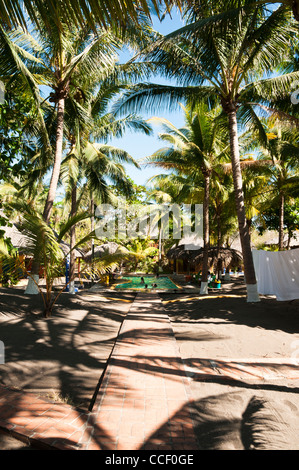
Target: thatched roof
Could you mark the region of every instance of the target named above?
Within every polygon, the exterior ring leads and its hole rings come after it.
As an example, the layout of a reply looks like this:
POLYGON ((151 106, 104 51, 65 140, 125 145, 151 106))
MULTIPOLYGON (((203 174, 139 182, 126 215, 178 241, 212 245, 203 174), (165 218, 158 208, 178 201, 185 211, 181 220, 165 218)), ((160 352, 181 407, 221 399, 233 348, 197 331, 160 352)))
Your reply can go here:
POLYGON ((169 260, 182 259, 182 260, 186 259, 186 260, 190 259, 190 255, 192 250, 185 249, 185 246, 183 245, 179 245, 174 247, 173 247, 168 251, 166 255, 169 260))
MULTIPOLYGON (((225 248, 221 247, 218 254, 217 247, 209 247, 209 262, 210 267, 214 263, 219 259, 223 262, 224 266, 239 266, 243 260, 242 253, 238 250, 230 248, 225 248)), ((203 260, 203 247, 196 250, 188 250, 183 246, 179 245, 170 249, 167 254, 167 258, 171 260, 179 259, 186 260, 193 264, 200 264, 203 260)))
MULTIPOLYGON (((94 247, 94 257, 96 258, 100 258, 108 254, 115 254, 118 250, 119 252, 120 247, 117 243, 113 242, 108 242, 101 245, 97 246, 94 247)), ((91 261, 92 257, 92 250, 89 250, 84 256, 84 260, 87 261, 91 261)))
MULTIPOLYGON (((4 231, 4 237, 10 239, 13 246, 17 249, 20 254, 26 254, 30 256, 27 249, 31 245, 31 241, 30 244, 28 237, 18 230, 17 226, 13 223, 12 226, 1 226, 0 229, 4 231)), ((62 241, 60 242, 60 246, 64 254, 67 255, 70 250, 70 245, 62 241)), ((76 258, 81 258, 83 256, 80 250, 74 249, 76 258)), ((5 217, 2 213, 1 215, 5 217)))
MULTIPOLYGON (((223 262, 224 268, 229 266, 236 267, 243 263, 243 257, 241 251, 230 248, 225 248, 221 247, 218 254, 217 247, 209 247, 209 255, 208 262, 211 267, 219 258, 223 262)), ((195 264, 201 263, 203 260, 203 248, 202 248, 191 253, 191 257, 190 261, 195 264)))
MULTIPOLYGON (((60 246, 64 254, 64 255, 68 255, 70 252, 70 245, 62 241, 61 243, 60 241, 60 246)), ((83 253, 78 249, 74 249, 75 257, 78 258, 83 258, 83 253)))
POLYGON ((20 252, 27 247, 28 243, 28 238, 21 233, 14 224, 11 226, 1 226, 0 229, 4 231, 4 237, 10 239, 13 246, 20 252))
POLYGON ((190 256, 196 251, 197 253, 199 249, 203 247, 203 239, 197 236, 193 236, 189 237, 185 237, 180 240, 178 244, 173 246, 167 253, 166 255, 169 260, 179 259, 186 260, 190 259, 190 256))

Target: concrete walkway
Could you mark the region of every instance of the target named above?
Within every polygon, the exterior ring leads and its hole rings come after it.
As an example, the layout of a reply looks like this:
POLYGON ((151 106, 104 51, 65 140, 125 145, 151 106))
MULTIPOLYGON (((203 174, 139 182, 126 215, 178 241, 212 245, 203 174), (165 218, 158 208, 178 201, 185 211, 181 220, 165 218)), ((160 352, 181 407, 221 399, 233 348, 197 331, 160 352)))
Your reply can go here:
POLYGON ((55 403, 39 398, 32 394, 0 388, 0 429, 7 431, 13 436, 38 447, 68 450, 139 450, 143 449, 164 450, 198 450, 190 407, 192 403, 189 384, 179 352, 169 318, 164 312, 160 298, 153 294, 139 293, 122 325, 104 374, 99 383, 100 389, 96 391, 90 412, 76 409, 68 405, 55 403))

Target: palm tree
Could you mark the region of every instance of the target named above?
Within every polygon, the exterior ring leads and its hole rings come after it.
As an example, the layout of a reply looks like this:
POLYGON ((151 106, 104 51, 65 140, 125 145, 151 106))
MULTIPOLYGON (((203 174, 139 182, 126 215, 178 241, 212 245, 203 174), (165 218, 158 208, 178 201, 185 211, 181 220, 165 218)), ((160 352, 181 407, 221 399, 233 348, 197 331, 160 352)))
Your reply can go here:
MULTIPOLYGON (((276 119, 269 119, 264 125, 264 134, 263 138, 259 140, 260 144, 260 150, 257 159, 261 163, 265 161, 268 163, 266 170, 268 178, 268 183, 267 196, 262 207, 279 207, 279 240, 278 245, 280 250, 284 250, 284 207, 290 197, 293 193, 293 189, 298 186, 299 169, 298 160, 299 153, 298 148, 298 130, 292 124, 282 122, 276 119)), ((262 132, 260 128, 260 137, 262 132)))
MULTIPOLYGON (((74 102, 80 100, 85 86, 90 76, 102 82, 113 74, 117 58, 116 51, 122 47, 124 37, 136 46, 136 26, 127 25, 126 34, 116 36, 116 29, 113 31, 97 27, 95 32, 86 26, 79 28, 61 23, 57 25, 50 14, 47 23, 51 25, 50 31, 46 25, 31 33, 25 33, 20 30, 13 31, 4 36, 12 56, 11 62, 16 64, 15 73, 20 72, 26 78, 35 94, 36 101, 40 103, 40 97, 38 89, 39 84, 47 85, 52 91, 48 100, 55 105, 51 108, 46 102, 46 115, 40 112, 42 117, 41 121, 45 130, 47 148, 44 153, 48 153, 53 145, 53 157, 51 175, 48 193, 43 212, 43 217, 46 223, 49 223, 59 179, 65 134, 66 100, 74 102), (54 128, 54 138, 51 136, 54 128), (53 109, 55 112, 53 119, 53 109)), ((1 66, 5 68, 7 60, 4 55, 1 66)), ((37 271, 38 267, 34 262, 34 270, 37 271)), ((49 158, 47 158, 47 165, 49 168, 49 158)), ((79 104, 75 108, 79 110, 79 104)))
MULTIPOLYGON (((138 116, 130 115, 117 121, 108 110, 110 101, 118 92, 121 86, 112 81, 107 80, 100 84, 98 80, 98 74, 89 77, 85 85, 86 90, 81 90, 81 96, 84 100, 80 104, 80 109, 76 109, 79 104, 71 100, 66 101, 66 120, 70 149, 62 164, 61 176, 66 184, 66 201, 70 201, 70 218, 76 214, 78 206, 86 199, 86 195, 90 196, 91 216, 92 220, 91 231, 94 231, 94 203, 107 203, 112 201, 111 184, 117 186, 124 196, 129 197, 133 190, 132 183, 127 176, 123 164, 132 164, 139 168, 137 162, 125 151, 108 144, 109 139, 113 137, 121 137, 126 130, 141 131, 148 135, 152 132, 150 125, 138 116), (84 119, 81 118, 85 111, 84 119)), ((75 263, 74 254, 71 254, 70 265, 70 279, 72 289, 75 273, 74 269, 75 263)), ((71 239, 70 244, 71 250, 75 243, 75 226, 73 226, 70 235, 71 239)), ((111 71, 114 76, 117 72, 117 67, 111 71)), ((94 246, 94 239, 91 244, 94 246)))
MULTIPOLYGON (((62 164, 62 179, 68 184, 66 195, 67 202, 70 203, 71 208, 69 213, 70 217, 74 217, 77 212, 78 208, 86 199, 86 195, 91 196, 92 206, 95 202, 100 203, 110 203, 113 196, 109 183, 115 184, 122 189, 122 193, 126 196, 130 195, 132 191, 132 187, 131 183, 128 179, 122 163, 124 161, 132 163, 133 159, 123 150, 105 144, 89 143, 86 147, 82 149, 82 153, 69 153, 62 164)), ((71 253, 70 264, 70 273, 71 287, 73 287, 75 273, 74 269, 75 265, 75 258, 71 253)), ((75 225, 71 228, 70 235, 70 243, 71 251, 76 242, 75 225)), ((92 225, 91 229, 92 233, 94 229, 92 225)), ((65 209, 70 205, 67 203, 65 209)), ((94 211, 90 213, 91 218, 94 211)))
POLYGON ((170 0, 153 0, 149 2, 146 0, 129 0, 124 1, 114 0, 81 0, 73 0, 70 2, 60 2, 53 0, 46 2, 39 0, 32 1, 30 0, 19 1, 13 0, 0 0, 0 15, 1 23, 8 27, 20 25, 27 27, 27 16, 40 27, 44 24, 50 27, 49 21, 49 10, 58 27, 63 21, 69 25, 81 26, 87 22, 90 28, 95 27, 99 24, 104 27, 111 26, 115 24, 125 27, 128 22, 134 20, 137 24, 142 14, 149 17, 154 13, 158 14, 166 8, 169 13, 173 4, 180 6, 181 2, 177 0, 174 2, 170 0))
MULTIPOLYGON (((287 72, 282 75, 268 78, 264 75, 281 65, 281 57, 289 51, 290 40, 296 33, 290 14, 283 6, 270 13, 266 14, 263 7, 252 6, 244 16, 241 10, 239 15, 226 18, 216 23, 209 21, 210 15, 230 10, 234 2, 226 1, 215 2, 210 0, 203 11, 197 12, 196 7, 190 9, 185 18, 192 18, 193 22, 157 41, 144 50, 144 56, 148 59, 158 62, 166 77, 177 80, 178 86, 140 84, 124 95, 122 103, 115 107, 115 112, 126 111, 134 106, 146 105, 147 109, 164 105, 169 106, 179 100, 195 101, 204 97, 210 101, 219 100, 228 119, 230 148, 234 183, 235 199, 242 248, 247 289, 247 301, 259 301, 257 286, 251 249, 250 234, 246 220, 238 137, 238 119, 242 119, 242 123, 257 119, 257 108, 262 96, 265 103, 267 97, 278 96, 280 92, 287 90, 291 83, 299 77, 298 72, 287 72)), ((250 1, 241 4, 250 5, 250 1)))
POLYGON ((237 220, 234 201, 233 198, 233 183, 232 174, 227 167, 232 165, 224 164, 218 164, 213 173, 211 182, 210 203, 210 221, 211 245, 217 247, 216 253, 217 253, 216 259, 213 268, 219 279, 223 269, 222 262, 220 258, 220 251, 231 234, 236 232, 237 228, 237 220))
MULTIPOLYGON (((39 27, 28 32, 24 32, 19 28, 7 32, 0 28, 0 46, 2 50, 0 65, 0 75, 9 75, 16 80, 21 78, 25 80, 34 97, 39 111, 46 136, 43 143, 49 153, 52 143, 53 159, 51 176, 48 195, 43 214, 44 220, 49 223, 59 177, 61 161, 63 153, 66 108, 66 100, 79 101, 85 95, 87 83, 93 90, 95 81, 112 80, 119 52, 125 43, 137 48, 138 41, 143 42, 145 36, 150 33, 150 25, 143 19, 143 24, 146 32, 142 33, 133 22, 127 23, 125 30, 117 29, 115 25, 111 29, 98 27, 92 29, 86 24, 80 27, 71 26, 60 19, 59 24, 56 23, 55 11, 48 10, 47 23, 36 13, 36 18, 39 22, 39 27), (52 90, 49 96, 49 103, 46 99, 42 102, 39 88, 42 84, 52 90), (41 104, 46 108, 47 123, 44 122, 46 118, 42 112, 41 104), (49 135, 55 127, 55 134, 54 138, 49 135), (55 112, 55 120, 53 116, 53 110, 49 106, 51 102, 55 112), (91 86, 91 76, 93 81, 91 86)), ((145 67, 138 67, 131 65, 130 76, 136 75, 140 68, 144 73, 145 67)), ((124 67, 118 66, 119 74, 125 75, 124 67)))
MULTIPOLYGON (((53 92, 50 95, 50 100, 54 105, 56 113, 55 126, 55 136, 53 144, 53 163, 51 177, 47 197, 43 211, 44 222, 49 223, 56 194, 60 171, 63 148, 65 112, 65 101, 68 96, 74 95, 80 86, 80 82, 87 73, 100 69, 103 74, 109 69, 115 60, 116 40, 112 36, 110 32, 101 30, 95 34, 85 27, 77 30, 73 27, 57 27, 54 20, 49 16, 48 21, 51 25, 51 31, 44 26, 43 30, 33 31, 31 35, 18 30, 17 34, 10 32, 14 39, 13 45, 11 45, 19 64, 22 64, 19 48, 25 44, 29 50, 26 56, 28 64, 24 65, 22 69, 24 75, 29 74, 35 91, 38 81, 52 88, 53 92)), ((35 287, 29 282, 26 293, 36 293, 35 287)), ((38 265, 34 260, 33 271, 37 279, 38 265)))
POLYGON ((94 71, 103 75, 109 70, 109 72, 116 59, 115 54, 117 47, 116 38, 111 33, 102 30, 98 31, 96 35, 86 28, 78 31, 74 30, 64 29, 62 33, 53 26, 51 35, 47 35, 44 29, 42 39, 44 55, 43 59, 44 75, 48 78, 47 83, 53 90, 50 96, 50 100, 54 103, 57 115, 56 122, 56 133, 54 161, 48 195, 43 214, 44 220, 48 223, 50 219, 51 212, 56 193, 60 170, 63 147, 65 108, 65 101, 72 94, 72 99, 76 99, 75 95, 81 87, 82 82, 85 78, 86 74, 94 71))
POLYGON ((127 244, 125 246, 128 251, 125 255, 127 259, 132 259, 134 266, 134 271, 136 274, 139 263, 146 260, 151 259, 156 255, 158 251, 156 247, 151 244, 150 240, 146 238, 144 239, 136 239, 138 238, 132 240, 127 244))
POLYGON ((211 177, 217 170, 217 165, 220 166, 221 162, 228 159, 227 128, 223 124, 223 118, 220 107, 210 109, 206 103, 202 101, 191 109, 185 109, 185 113, 186 127, 179 129, 175 128, 172 124, 160 119, 164 124, 166 132, 159 135, 160 139, 166 142, 169 146, 162 148, 146 159, 147 162, 161 167, 165 169, 172 169, 180 175, 184 175, 195 187, 203 178, 203 229, 204 253, 202 274, 201 293, 207 294, 208 276, 209 224, 210 191, 211 181, 211 177))

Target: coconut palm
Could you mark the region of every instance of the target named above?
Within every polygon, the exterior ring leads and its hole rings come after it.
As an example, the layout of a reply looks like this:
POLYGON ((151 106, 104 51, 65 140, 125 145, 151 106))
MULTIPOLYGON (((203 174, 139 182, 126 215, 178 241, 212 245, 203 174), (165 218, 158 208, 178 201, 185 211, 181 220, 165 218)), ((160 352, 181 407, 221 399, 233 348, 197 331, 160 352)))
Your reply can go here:
MULTIPOLYGON (((111 185, 117 186, 119 191, 126 197, 131 195, 133 189, 131 180, 127 176, 123 164, 132 164, 138 166, 134 159, 125 151, 109 144, 109 139, 113 137, 121 137, 126 130, 142 131, 147 135, 151 133, 151 126, 138 116, 134 115, 127 116, 123 119, 117 120, 108 112, 109 102, 118 91, 121 85, 117 86, 114 80, 99 84, 97 73, 93 77, 89 77, 86 84, 86 91, 81 90, 81 94, 84 98, 81 106, 81 112, 75 112, 79 103, 67 99, 66 106, 66 122, 68 131, 70 149, 62 164, 61 175, 66 185, 66 199, 67 203, 64 209, 69 210, 70 218, 76 214, 78 206, 86 199, 86 194, 90 199, 91 213, 93 223, 94 202, 101 203, 109 203, 113 197, 111 185), (86 116, 82 119, 83 110, 86 116)), ((75 274, 74 269, 75 261, 73 253, 70 260, 70 272, 71 286, 73 283, 75 274)), ((71 249, 75 242, 75 226, 71 228, 70 243, 71 249)), ((92 222, 91 231, 95 230, 92 222)), ((117 73, 117 66, 113 73, 117 73)))
MULTIPOLYGON (((82 153, 73 152, 67 155, 62 164, 62 178, 68 185, 66 193, 66 199, 70 204, 71 208, 69 213, 70 217, 74 217, 79 207, 87 195, 91 195, 91 200, 100 203, 106 203, 111 202, 112 193, 109 182, 116 185, 121 188, 124 195, 130 195, 132 190, 131 182, 128 179, 124 168, 120 162, 124 161, 131 162, 133 161, 125 151, 105 144, 89 143, 86 147, 82 149, 82 153)), ((73 226, 70 233, 70 245, 71 249, 76 244, 75 226, 73 226)), ((70 274, 71 284, 74 280, 74 267, 75 261, 74 256, 71 256, 70 263, 70 274)), ((70 205, 67 203, 65 209, 70 205)))
POLYGON ((159 135, 160 139, 169 145, 161 149, 145 160, 149 163, 156 165, 168 170, 173 169, 177 173, 181 175, 185 175, 193 187, 200 184, 200 180, 203 180, 203 222, 204 256, 202 275, 201 293, 207 294, 208 268, 209 230, 209 215, 210 195, 211 177, 214 172, 217 172, 217 165, 220 166, 221 161, 229 160, 228 152, 229 148, 227 142, 227 128, 223 124, 223 118, 220 107, 210 109, 205 102, 201 102, 191 109, 185 109, 185 113, 186 127, 179 129, 175 128, 171 123, 161 120, 164 124, 165 132, 159 135))
POLYGON ((161 10, 170 10, 173 4, 180 6, 181 2, 177 0, 174 2, 170 0, 153 0, 149 2, 146 0, 129 1, 109 0, 75 0, 63 2, 53 0, 46 2, 39 0, 33 2, 30 0, 19 1, 13 0, 0 0, 0 19, 1 23, 7 26, 27 25, 27 17, 39 26, 45 24, 50 27, 49 21, 49 11, 58 26, 63 22, 72 25, 81 26, 88 21, 89 27, 94 27, 99 24, 104 27, 111 26, 114 24, 120 25, 124 27, 129 21, 134 21, 138 23, 141 14, 150 17, 152 13, 160 14, 161 10))
MULTIPOLYGON (((97 27, 94 31, 86 25, 77 28, 61 21, 57 26, 50 10, 46 25, 40 18, 39 28, 33 29, 29 32, 25 32, 18 28, 7 33, 3 30, 0 36, 0 47, 3 42, 3 53, 0 62, 0 75, 9 75, 16 79, 20 77, 25 80, 33 93, 37 104, 41 104, 39 86, 44 85, 52 90, 48 100, 43 100, 43 106, 48 106, 46 116, 48 116, 47 128, 49 135, 49 126, 55 129, 55 136, 51 138, 47 136, 47 141, 43 145, 47 144, 47 151, 52 147, 53 154, 52 169, 48 195, 43 214, 44 220, 49 223, 51 213, 56 193, 63 151, 66 109, 66 99, 77 101, 84 98, 84 90, 91 76, 94 84, 96 79, 100 82, 110 77, 118 59, 117 53, 122 47, 125 41, 135 47, 143 35, 133 23, 127 23, 125 32, 114 27, 110 29, 97 27), (49 106, 51 102, 55 112, 55 119, 53 119, 53 113, 49 106)), ((146 35, 149 30, 149 25, 145 24, 146 35)), ((44 127, 46 118, 41 114, 44 127)), ((131 69, 137 70, 132 65, 131 69)))
MULTIPOLYGON (((157 106, 169 106, 176 101, 183 99, 193 101, 205 97, 210 100, 219 100, 228 119, 230 148, 234 182, 235 200, 244 261, 244 266, 248 296, 247 301, 259 301, 251 248, 249 229, 246 220, 238 137, 238 118, 242 123, 257 119, 257 107, 262 98, 266 103, 266 97, 277 96, 288 88, 299 76, 298 72, 287 72, 281 75, 268 78, 264 75, 281 65, 281 57, 287 53, 290 41, 297 31, 292 21, 291 14, 282 6, 271 13, 266 13, 263 8, 255 6, 247 9, 246 16, 241 12, 237 17, 233 16, 216 23, 208 21, 212 14, 220 13, 231 8, 234 2, 224 1, 218 2, 210 1, 199 15, 195 9, 190 9, 192 18, 198 20, 158 40, 144 51, 144 56, 159 63, 167 78, 177 79, 178 86, 140 84, 125 95, 121 105, 115 106, 115 112, 126 111, 134 106, 146 105, 147 109, 157 106)), ((242 5, 249 5, 249 2, 242 2, 242 5)))
POLYGON ((237 232, 237 220, 233 196, 233 181, 231 171, 227 171, 227 164, 218 164, 216 171, 214 171, 212 180, 211 181, 210 204, 210 233, 211 231, 210 244, 212 247, 216 247, 216 253, 219 253, 219 257, 216 257, 212 272, 217 273, 218 278, 222 275, 223 267, 220 255, 221 248, 225 245, 226 240, 230 237, 231 234, 237 232))
MULTIPOLYGON (((51 25, 50 30, 45 27, 40 30, 32 31, 31 35, 18 29, 9 33, 9 45, 18 68, 21 72, 22 77, 30 77, 30 84, 35 94, 36 101, 40 101, 36 90, 39 82, 53 89, 49 99, 54 105, 56 116, 54 124, 55 129, 53 143, 53 159, 51 176, 49 188, 43 212, 43 217, 46 223, 49 223, 58 184, 63 148, 65 109, 65 100, 71 94, 76 92, 80 86, 80 80, 86 73, 100 68, 103 73, 109 68, 115 59, 116 42, 108 31, 98 31, 97 35, 93 34, 86 28, 77 30, 73 27, 58 27, 50 14, 48 20, 51 25)), ((32 268, 37 279, 38 264, 35 260, 32 268)), ((5 70, 6 58, 0 64, 0 70, 5 70)), ((31 293, 31 283, 29 282, 26 292, 31 293)), ((32 292, 36 292, 35 285, 32 292)), ((48 128, 48 137, 50 132, 48 128)))
MULTIPOLYGON (((7 35, 11 52, 16 65, 16 72, 21 71, 21 76, 29 82, 35 94, 36 102, 41 101, 37 91, 39 84, 47 85, 53 90, 50 94, 48 103, 44 102, 46 113, 42 114, 42 122, 46 128, 47 146, 46 151, 44 142, 41 142, 45 154, 49 157, 49 149, 54 160, 47 158, 44 170, 51 168, 51 175, 48 193, 43 212, 44 220, 49 223, 56 194, 59 179, 65 136, 66 100, 74 104, 84 97, 84 88, 90 78, 104 81, 113 72, 117 58, 116 52, 122 47, 124 37, 134 44, 136 31, 136 27, 127 25, 126 34, 117 37, 115 27, 113 31, 97 27, 95 32, 86 26, 79 28, 61 23, 57 25, 54 19, 49 15, 48 22, 51 26, 50 30, 45 26, 29 33, 25 33, 19 29, 11 32, 7 35), (53 102, 53 107, 48 105, 53 102)), ((79 112, 81 120, 87 117, 79 108, 78 102, 75 107, 79 112)), ((1 57, 0 70, 6 66, 6 56, 1 57)), ((37 271, 37 266, 34 262, 34 270, 37 271)), ((30 287, 26 292, 30 293, 30 287)))

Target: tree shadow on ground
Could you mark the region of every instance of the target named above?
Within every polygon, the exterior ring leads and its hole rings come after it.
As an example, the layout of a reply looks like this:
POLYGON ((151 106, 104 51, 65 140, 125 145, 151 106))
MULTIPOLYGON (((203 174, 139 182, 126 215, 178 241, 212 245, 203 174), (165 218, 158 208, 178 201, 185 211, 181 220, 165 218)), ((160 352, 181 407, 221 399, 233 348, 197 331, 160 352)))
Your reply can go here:
POLYGON ((261 298, 261 301, 257 303, 248 303, 245 298, 226 297, 220 298, 215 294, 213 298, 209 297, 182 294, 175 297, 169 294, 159 294, 163 303, 165 312, 170 317, 172 322, 185 323, 198 323, 202 321, 217 321, 217 324, 226 323, 245 325, 251 327, 259 327, 268 330, 280 330, 289 333, 299 333, 299 301, 281 302, 271 298, 261 298))
MULTIPOLYGON (((6 359, 9 365, 15 365, 14 372, 7 373, 6 364, 0 367, 3 382, 16 380, 15 385, 24 383, 28 389, 33 386, 42 391, 46 385, 49 390, 50 377, 54 376, 58 387, 64 397, 70 392, 76 405, 86 403, 86 398, 90 399, 117 337, 121 323, 128 310, 112 302, 89 302, 87 298, 61 296, 55 313, 52 318, 45 320, 35 312, 38 307, 31 299, 9 290, 5 302, 1 293, 1 307, 5 306, 1 323, 1 338, 5 344, 6 359), (36 367, 36 374, 32 373, 32 367, 36 367)), ((266 405, 255 401, 244 403, 241 398, 236 414, 222 416, 234 394, 231 389, 229 393, 206 398, 192 402, 192 411, 198 440, 202 449, 235 448, 248 449, 267 438, 267 428, 265 418, 257 413, 266 405), (262 432, 265 437, 257 441, 262 432), (255 432, 255 442, 250 438, 255 432)), ((201 306, 207 300, 189 301, 167 304, 163 313, 167 313, 173 321, 193 324, 211 318, 226 322, 256 326, 269 329, 278 328, 292 333, 296 324, 296 311, 290 310, 284 319, 285 312, 273 311, 274 323, 271 318, 272 304, 267 301, 259 304, 257 313, 251 305, 252 317, 244 299, 230 299, 230 305, 216 303, 216 299, 209 305, 201 306), (287 319, 291 321, 291 325, 284 324, 287 319), (267 304, 266 309, 261 304, 267 304)), ((159 373, 174 377, 183 376, 185 373, 173 366, 173 358, 163 358, 163 366, 160 357, 147 357, 140 355, 133 358, 140 369, 154 375, 159 373)), ((204 376, 198 374, 193 380, 223 384, 249 391, 272 390, 279 392, 299 392, 284 385, 252 383, 234 380, 227 381, 212 374, 204 376)), ((163 427, 170 425, 165 423, 149 437, 142 448, 166 449, 171 443, 163 438, 163 427)), ((114 445, 112 436, 107 434, 100 424, 96 423, 92 434, 102 448, 112 450, 114 445)), ((146 332, 137 329, 125 333, 121 339, 129 342, 134 338, 142 339, 146 332)), ((212 341, 223 338, 203 333, 202 337, 196 337, 197 341, 212 341)), ((118 359, 118 365, 126 370, 133 365, 131 361, 118 359)), ((198 367, 200 358, 190 358, 190 366, 198 367)), ((178 299, 172 295, 161 297, 169 300, 178 299)), ((187 334, 182 339, 193 340, 194 336, 187 334)), ((156 334, 162 337, 165 332, 159 330, 156 334)), ((134 300, 132 295, 125 298, 134 300)), ((177 413, 185 413, 184 408, 177 413)))
POLYGON ((130 295, 124 296, 113 296, 117 300, 109 301, 97 301, 85 294, 74 296, 67 294, 61 295, 52 318, 44 319, 40 313, 41 300, 38 296, 26 296, 17 289, 1 289, 0 300, 0 329, 1 339, 5 346, 5 364, 0 364, 1 377, 0 382, 3 385, 36 392, 42 395, 50 394, 60 399, 76 405, 87 406, 113 347, 119 331, 120 326, 134 297, 130 295), (124 298, 128 303, 121 302, 124 298))
POLYGON ((231 392, 209 396, 200 400, 192 401, 187 403, 173 414, 168 420, 153 428, 152 432, 148 435, 142 444, 138 444, 137 441, 129 437, 123 440, 105 430, 105 423, 101 426, 98 422, 94 422, 93 437, 102 450, 155 450, 159 451, 170 450, 293 450, 298 448, 298 441, 288 423, 291 410, 280 401, 262 398, 257 394, 243 395, 239 392, 231 392), (189 417, 192 416, 194 433, 188 425, 189 417), (194 442, 194 434, 197 442, 194 442))

